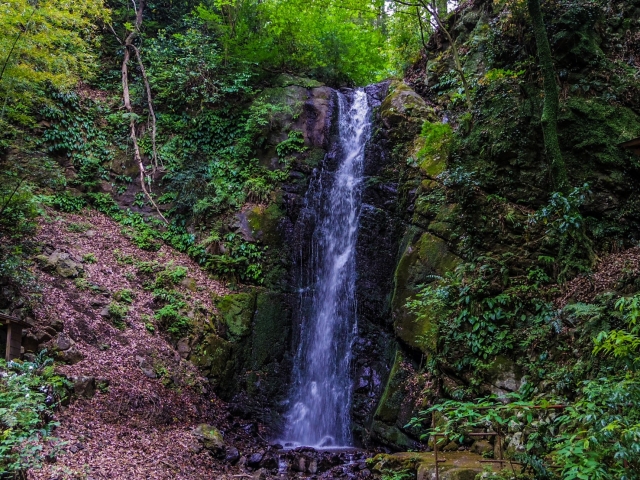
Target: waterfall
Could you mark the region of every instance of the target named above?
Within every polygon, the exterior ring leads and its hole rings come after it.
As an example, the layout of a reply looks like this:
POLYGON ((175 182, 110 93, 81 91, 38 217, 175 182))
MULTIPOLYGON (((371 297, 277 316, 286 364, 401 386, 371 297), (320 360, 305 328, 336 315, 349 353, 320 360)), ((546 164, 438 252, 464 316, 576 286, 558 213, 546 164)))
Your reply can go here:
POLYGON ((292 389, 285 433, 286 441, 296 445, 323 447, 348 446, 352 443, 350 427, 351 382, 350 367, 351 348, 357 327, 355 291, 356 268, 355 253, 359 219, 365 146, 370 134, 370 110, 366 93, 362 90, 355 90, 352 99, 338 92, 338 122, 339 144, 336 149, 337 168, 335 172, 323 171, 314 179, 306 198, 306 207, 315 218, 315 227, 312 237, 310 265, 304 265, 303 269, 309 274, 306 287, 301 289, 301 324, 300 341, 296 355, 292 389))

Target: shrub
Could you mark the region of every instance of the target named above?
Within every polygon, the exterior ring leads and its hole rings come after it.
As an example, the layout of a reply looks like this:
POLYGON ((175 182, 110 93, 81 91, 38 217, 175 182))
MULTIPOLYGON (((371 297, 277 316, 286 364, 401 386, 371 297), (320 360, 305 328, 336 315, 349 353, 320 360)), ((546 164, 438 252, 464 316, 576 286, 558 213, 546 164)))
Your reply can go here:
POLYGON ((0 478, 22 478, 28 469, 39 467, 43 462, 42 443, 46 441, 54 447, 54 453, 59 444, 51 435, 53 429, 57 424, 51 421, 54 410, 65 396, 70 383, 60 376, 54 373, 53 360, 46 357, 46 351, 42 351, 34 361, 21 363, 0 361, 0 478))

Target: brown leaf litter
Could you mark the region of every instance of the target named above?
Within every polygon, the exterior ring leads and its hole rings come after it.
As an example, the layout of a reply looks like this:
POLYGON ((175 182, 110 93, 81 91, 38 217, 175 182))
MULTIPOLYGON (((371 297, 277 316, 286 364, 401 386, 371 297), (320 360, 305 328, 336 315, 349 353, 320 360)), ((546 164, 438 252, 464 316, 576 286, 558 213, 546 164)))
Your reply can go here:
POLYGON ((69 377, 91 376, 108 381, 108 386, 90 399, 81 398, 62 408, 55 416, 60 425, 53 434, 67 443, 54 462, 46 464, 41 470, 29 472, 29 479, 174 479, 225 478, 227 467, 200 448, 191 431, 199 423, 212 423, 225 433, 225 439, 240 447, 257 443, 236 423, 230 428, 231 419, 223 402, 215 397, 207 381, 191 363, 182 359, 163 335, 147 332, 142 315, 153 315, 151 293, 142 289, 134 265, 118 264, 114 254, 129 256, 139 261, 157 261, 186 267, 197 288, 193 291, 182 285, 175 287, 204 312, 215 312, 212 295, 224 295, 228 291, 220 282, 211 278, 186 256, 164 246, 157 252, 147 252, 136 247, 121 232, 122 226, 96 211, 86 211, 81 215, 48 211, 49 217, 42 218, 36 240, 49 249, 60 249, 72 252, 79 258, 93 253, 96 263, 84 263, 84 279, 101 290, 79 288, 74 280, 35 270, 42 288, 42 300, 35 310, 36 328, 62 319, 65 331, 73 340, 84 358, 78 364, 58 366, 59 372, 69 377), (136 292, 127 317, 127 328, 121 331, 100 315, 101 291, 113 293, 123 289, 136 292), (157 372, 157 378, 149 378, 140 368, 141 358, 157 372), (88 231, 74 232, 69 229, 70 224, 87 224, 88 231))

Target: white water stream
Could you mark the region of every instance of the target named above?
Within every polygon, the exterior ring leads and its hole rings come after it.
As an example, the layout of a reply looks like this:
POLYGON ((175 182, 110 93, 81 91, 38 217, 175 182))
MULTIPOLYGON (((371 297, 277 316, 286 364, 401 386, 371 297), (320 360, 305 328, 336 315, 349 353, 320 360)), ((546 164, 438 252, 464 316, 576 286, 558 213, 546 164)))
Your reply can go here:
POLYGON ((357 89, 350 98, 338 92, 339 143, 337 153, 338 166, 335 172, 321 172, 306 199, 307 207, 314 210, 317 220, 312 239, 311 265, 302 266, 311 272, 310 287, 302 292, 301 303, 309 305, 302 319, 300 342, 296 356, 290 405, 284 437, 285 441, 295 446, 302 445, 322 448, 352 445, 350 414, 352 382, 350 372, 351 346, 356 334, 357 325, 355 291, 356 270, 355 253, 359 219, 365 146, 370 136, 370 109, 366 93, 357 89))

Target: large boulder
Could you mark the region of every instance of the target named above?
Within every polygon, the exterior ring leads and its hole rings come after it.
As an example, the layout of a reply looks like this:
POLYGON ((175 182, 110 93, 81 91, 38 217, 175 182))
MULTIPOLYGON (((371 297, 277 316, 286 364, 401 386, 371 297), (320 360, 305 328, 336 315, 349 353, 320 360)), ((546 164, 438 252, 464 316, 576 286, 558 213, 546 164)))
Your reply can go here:
POLYGON ((231 341, 236 341, 250 333, 251 323, 255 306, 255 294, 251 293, 239 293, 224 296, 216 301, 216 306, 223 320, 227 330, 227 338, 231 341))
POLYGON ((433 108, 427 105, 423 98, 422 98, 405 83, 401 81, 392 83, 389 88, 389 93, 380 106, 380 116, 383 124, 386 128, 391 138, 399 140, 405 140, 411 138, 417 134, 425 121, 436 121, 437 117, 433 108))
POLYGON ((200 424, 194 429, 193 433, 203 446, 205 448, 217 456, 225 456, 226 448, 222 433, 213 426, 206 424, 200 424))
MULTIPOLYGON (((396 334, 408 346, 419 349, 426 353, 432 352, 436 341, 436 319, 431 312, 423 312, 419 318, 406 308, 406 303, 413 298, 419 291, 419 286, 432 281, 437 276, 443 276, 448 272, 453 271, 462 261, 459 257, 450 252, 444 240, 428 232, 421 233, 417 240, 408 243, 397 266, 394 279, 395 285, 394 294, 392 302, 394 323, 396 334)), ((410 231, 409 236, 413 236, 410 231)))

